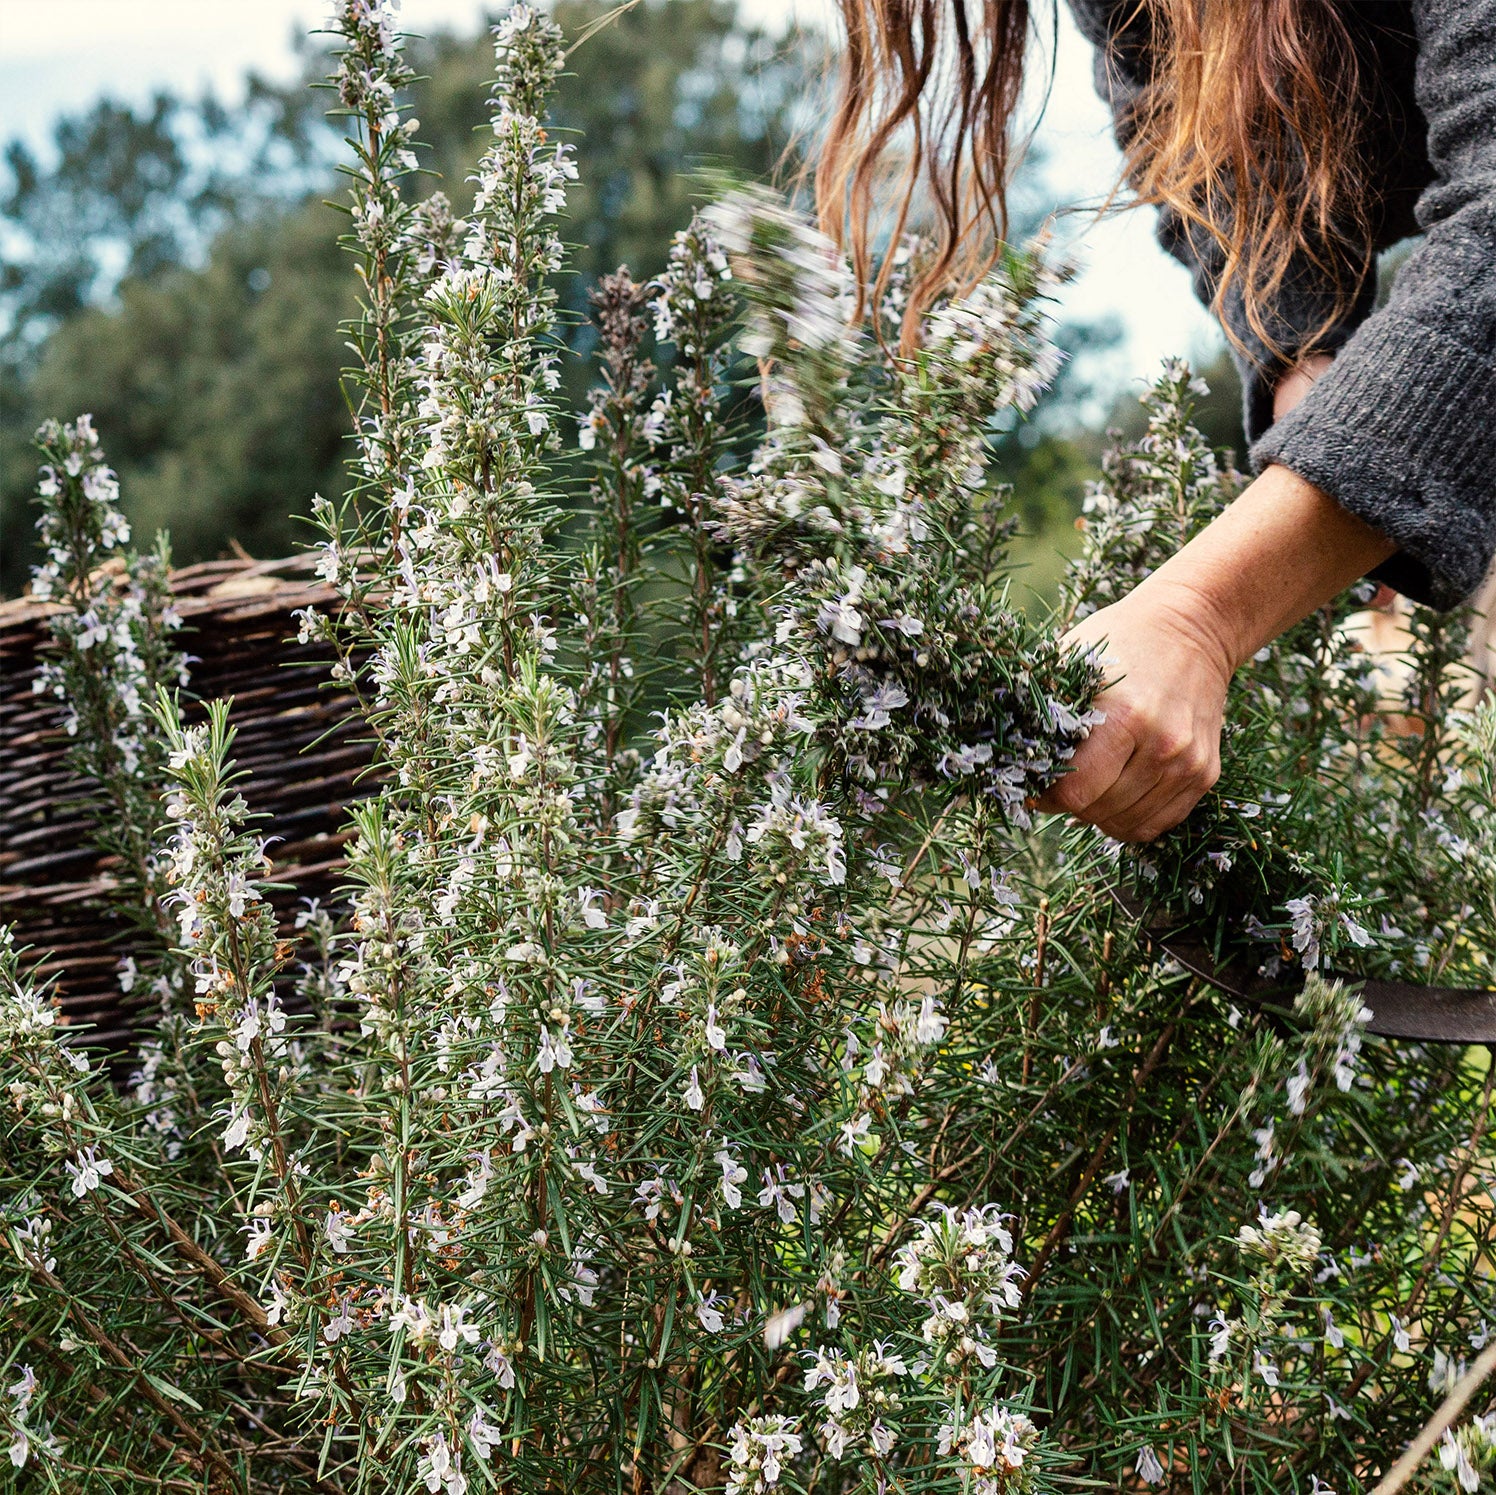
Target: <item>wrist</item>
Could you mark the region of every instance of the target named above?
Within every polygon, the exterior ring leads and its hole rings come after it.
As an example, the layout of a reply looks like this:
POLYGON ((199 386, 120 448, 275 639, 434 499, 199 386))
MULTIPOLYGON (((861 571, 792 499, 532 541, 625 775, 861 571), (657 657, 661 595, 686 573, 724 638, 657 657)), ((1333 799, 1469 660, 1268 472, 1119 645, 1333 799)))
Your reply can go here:
POLYGON ((1297 363, 1284 375, 1274 391, 1273 416, 1275 421, 1280 419, 1297 405, 1332 364, 1333 355, 1326 353, 1314 353, 1297 363))
POLYGON ((1142 583, 1159 605, 1168 605, 1175 617, 1189 619, 1198 637, 1214 647, 1232 672, 1270 640, 1332 598, 1395 552, 1396 545, 1292 470, 1273 463, 1229 507, 1142 583))
POLYGON ((1222 597, 1217 588, 1189 574, 1168 574, 1164 566, 1140 583, 1131 595, 1148 608, 1151 614, 1173 633, 1183 638, 1220 678, 1223 686, 1257 646, 1248 647, 1244 638, 1239 594, 1222 597))

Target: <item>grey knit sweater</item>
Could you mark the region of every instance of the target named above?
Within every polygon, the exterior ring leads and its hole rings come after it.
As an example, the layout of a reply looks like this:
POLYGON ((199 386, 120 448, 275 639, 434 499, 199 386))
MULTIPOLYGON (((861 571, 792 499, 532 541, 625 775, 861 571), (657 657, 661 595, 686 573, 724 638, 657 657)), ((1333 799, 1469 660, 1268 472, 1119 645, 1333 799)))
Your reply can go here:
MULTIPOLYGON (((1378 249, 1421 233, 1384 306, 1376 310, 1374 273, 1324 344, 1336 352, 1334 363, 1292 413, 1272 423, 1272 391, 1286 366, 1252 334, 1238 297, 1225 306, 1225 317, 1250 351, 1233 350, 1245 386, 1245 415, 1253 471, 1275 462, 1288 466, 1399 544, 1401 550, 1374 574, 1410 597, 1446 608, 1468 597, 1485 576, 1496 547, 1496 0, 1340 0, 1355 38, 1370 91, 1369 149, 1372 179, 1380 189, 1372 220, 1378 249)), ((1126 140, 1129 108, 1149 74, 1148 30, 1136 0, 1069 0, 1082 32, 1097 46, 1096 80, 1126 140)), ((1269 324, 1291 360, 1321 317, 1330 290, 1306 254, 1297 261, 1269 313, 1269 324)), ((1209 303, 1222 263, 1213 239, 1186 234, 1175 216, 1163 213, 1158 227, 1161 243, 1192 270, 1197 294, 1209 303)))

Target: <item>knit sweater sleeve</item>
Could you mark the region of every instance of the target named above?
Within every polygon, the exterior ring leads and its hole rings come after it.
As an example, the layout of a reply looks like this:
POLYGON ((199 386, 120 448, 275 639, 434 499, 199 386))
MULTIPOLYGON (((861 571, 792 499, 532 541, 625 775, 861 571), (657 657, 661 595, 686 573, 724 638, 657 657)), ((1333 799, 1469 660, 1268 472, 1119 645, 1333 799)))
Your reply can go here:
POLYGON ((1418 33, 1417 98, 1428 125, 1428 153, 1435 175, 1416 205, 1423 236, 1399 272, 1386 305, 1368 315, 1341 348, 1332 366, 1298 405, 1251 446, 1253 469, 1281 462, 1399 544, 1400 551, 1376 573, 1405 594, 1442 608, 1463 601, 1480 585, 1496 548, 1496 0, 1415 0, 1414 15, 1418 33))
MULTIPOLYGON (((1365 30, 1378 92, 1370 118, 1369 170, 1383 196, 1372 214, 1378 248, 1421 229, 1424 237, 1402 267, 1388 304, 1374 311, 1375 276, 1365 276, 1355 297, 1315 345, 1337 355, 1331 368, 1287 417, 1272 424, 1272 392, 1334 300, 1332 288, 1309 254, 1296 257, 1263 315, 1278 352, 1251 329, 1239 292, 1229 288, 1220 312, 1242 347, 1231 348, 1244 386, 1244 414, 1254 471, 1275 462, 1288 466, 1399 544, 1401 550, 1374 574, 1411 597, 1443 607, 1463 600, 1480 584, 1496 547, 1496 0, 1413 0, 1410 7, 1344 1, 1365 30), (1414 34, 1398 36, 1398 18, 1410 10, 1414 34)), ((1132 109, 1147 81, 1150 39, 1142 9, 1130 0, 1070 0, 1079 28, 1097 46, 1096 83, 1116 117, 1118 139, 1126 144, 1132 109)), ((1191 270, 1197 294, 1209 305, 1220 279, 1221 255, 1212 235, 1188 230, 1167 210, 1157 226, 1161 244, 1191 270)))

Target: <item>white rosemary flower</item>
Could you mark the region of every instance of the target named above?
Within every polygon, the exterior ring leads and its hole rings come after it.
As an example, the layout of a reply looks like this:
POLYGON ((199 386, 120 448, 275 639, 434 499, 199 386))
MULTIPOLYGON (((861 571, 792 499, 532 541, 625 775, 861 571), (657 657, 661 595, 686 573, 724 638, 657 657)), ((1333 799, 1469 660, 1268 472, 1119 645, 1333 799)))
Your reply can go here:
POLYGON ((1164 1483, 1166 1472, 1154 1448, 1150 1445, 1143 1445, 1136 1455, 1134 1467, 1139 1478, 1149 1485, 1164 1483))
POLYGON ((74 1196, 81 1199, 88 1193, 99 1188, 103 1178, 115 1172, 113 1164, 109 1159, 100 1157, 96 1148, 89 1146, 82 1149, 76 1156, 76 1160, 66 1160, 64 1166, 71 1180, 71 1190, 74 1196))
POLYGON ((1270 1213, 1263 1207, 1256 1225, 1243 1225, 1238 1232, 1237 1243, 1244 1256, 1258 1260, 1271 1267, 1282 1266, 1298 1275, 1306 1272, 1317 1262, 1321 1247, 1321 1236, 1314 1222, 1305 1220, 1296 1209, 1270 1213))
POLYGON ((801 1451, 802 1441, 791 1418, 781 1414, 739 1420, 728 1434, 728 1477, 725 1495, 759 1495, 778 1484, 787 1462, 801 1451))

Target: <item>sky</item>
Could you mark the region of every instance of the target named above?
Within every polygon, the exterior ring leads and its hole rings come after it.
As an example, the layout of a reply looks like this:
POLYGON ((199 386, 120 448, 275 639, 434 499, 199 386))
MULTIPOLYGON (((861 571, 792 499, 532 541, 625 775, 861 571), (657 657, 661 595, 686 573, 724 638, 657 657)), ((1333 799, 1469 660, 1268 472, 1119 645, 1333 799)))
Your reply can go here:
MULTIPOLYGON (((75 110, 102 94, 138 101, 160 86, 190 93, 210 86, 230 101, 242 95, 242 78, 252 69, 279 80, 297 76, 294 39, 320 23, 329 8, 319 0, 0 0, 0 141, 19 135, 40 144, 56 114, 75 110)), ((1124 327, 1123 346, 1106 360, 1106 372, 1119 383, 1147 380, 1170 353, 1206 359, 1223 344, 1218 328, 1193 298, 1186 272, 1155 245, 1151 210, 1143 209, 1093 222, 1089 214, 1069 214, 1059 223, 1059 233, 1081 270, 1065 291, 1060 314, 1088 320, 1114 315, 1124 327)), ((1107 112, 1091 87, 1091 51, 1062 6, 1054 88, 1038 134, 1058 201, 1079 206, 1098 203, 1114 183, 1119 162, 1107 112)), ((411 32, 476 29, 484 8, 480 0, 403 0, 402 27, 411 32)), ((740 0, 746 16, 776 30, 792 22, 825 23, 829 0, 740 0)))

